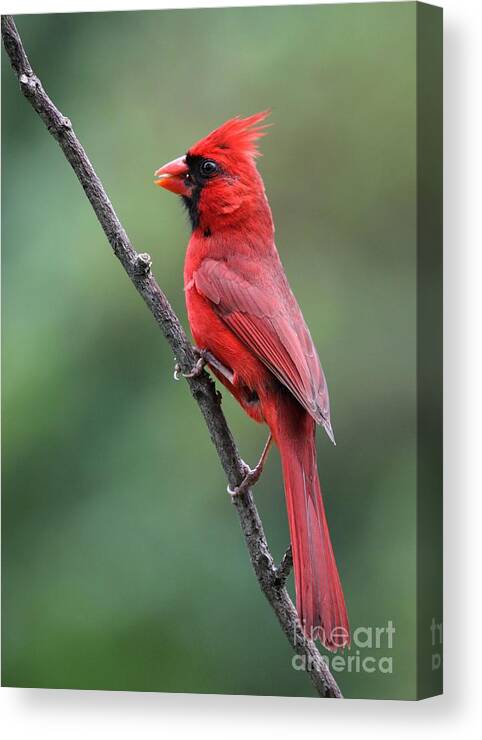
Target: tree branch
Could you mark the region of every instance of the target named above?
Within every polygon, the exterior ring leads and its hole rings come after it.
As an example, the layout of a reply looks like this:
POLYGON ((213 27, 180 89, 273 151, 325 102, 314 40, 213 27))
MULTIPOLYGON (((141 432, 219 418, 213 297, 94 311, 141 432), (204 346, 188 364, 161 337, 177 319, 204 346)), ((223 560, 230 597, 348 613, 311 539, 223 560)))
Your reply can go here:
MULTIPOLYGON (((113 250, 133 284, 149 308, 173 352, 183 372, 189 372, 195 364, 195 354, 178 319, 151 272, 151 260, 148 254, 138 254, 132 245, 110 202, 101 182, 73 130, 70 120, 62 115, 47 95, 39 79, 33 71, 12 17, 3 15, 1 22, 3 42, 22 92, 59 144, 79 180, 113 250)), ((248 490, 232 498, 258 582, 276 615, 283 631, 295 652, 303 657, 309 675, 319 696, 341 698, 341 692, 326 663, 313 642, 304 636, 294 606, 284 585, 291 566, 290 557, 286 554, 279 568, 276 568, 251 491, 248 490)), ((240 485, 245 474, 240 456, 220 406, 220 396, 209 376, 204 371, 198 376, 187 380, 191 392, 200 408, 229 484, 232 489, 240 485)))
POLYGON ((290 574, 293 564, 292 549, 291 544, 287 549, 279 565, 276 569, 276 575, 277 579, 281 586, 284 586, 290 574))

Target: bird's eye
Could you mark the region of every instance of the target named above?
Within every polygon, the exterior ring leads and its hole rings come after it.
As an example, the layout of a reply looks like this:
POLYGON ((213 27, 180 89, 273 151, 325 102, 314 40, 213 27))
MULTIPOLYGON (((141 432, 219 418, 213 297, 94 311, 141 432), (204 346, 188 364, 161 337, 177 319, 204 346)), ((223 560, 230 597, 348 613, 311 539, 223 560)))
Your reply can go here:
POLYGON ((219 169, 215 161, 209 160, 204 160, 201 165, 200 169, 202 176, 206 177, 210 177, 217 173, 219 169))

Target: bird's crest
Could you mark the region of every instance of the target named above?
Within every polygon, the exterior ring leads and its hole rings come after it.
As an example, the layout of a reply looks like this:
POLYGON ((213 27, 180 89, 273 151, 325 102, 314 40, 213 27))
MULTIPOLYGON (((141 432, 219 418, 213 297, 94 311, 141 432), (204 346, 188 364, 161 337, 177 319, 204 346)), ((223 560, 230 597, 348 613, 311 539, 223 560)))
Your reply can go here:
POLYGON ((236 117, 227 121, 189 149, 189 155, 194 156, 198 155, 205 156, 207 152, 211 155, 218 151, 240 155, 244 154, 253 157, 259 156, 259 151, 257 147, 257 140, 266 134, 266 130, 270 124, 259 125, 271 112, 267 110, 244 118, 236 117))

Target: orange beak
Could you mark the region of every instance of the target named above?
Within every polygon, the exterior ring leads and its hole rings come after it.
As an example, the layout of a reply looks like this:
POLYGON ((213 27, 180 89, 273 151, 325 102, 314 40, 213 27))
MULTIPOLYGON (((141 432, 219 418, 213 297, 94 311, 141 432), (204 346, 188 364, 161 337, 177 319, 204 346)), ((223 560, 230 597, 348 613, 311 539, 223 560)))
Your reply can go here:
POLYGON ((190 191, 186 181, 189 170, 185 160, 185 156, 182 156, 164 165, 155 172, 155 184, 170 191, 179 195, 189 195, 190 191))

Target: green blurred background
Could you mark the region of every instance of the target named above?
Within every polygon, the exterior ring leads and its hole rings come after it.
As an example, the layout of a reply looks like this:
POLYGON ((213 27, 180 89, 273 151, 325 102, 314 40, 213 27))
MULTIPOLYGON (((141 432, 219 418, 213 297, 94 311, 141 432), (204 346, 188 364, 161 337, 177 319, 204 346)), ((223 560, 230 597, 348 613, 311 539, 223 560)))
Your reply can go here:
MULTIPOLYGON (((177 198, 154 187, 152 172, 230 116, 272 108, 272 124, 259 164, 274 213, 279 251, 320 353, 329 384, 337 448, 319 433, 319 470, 352 626, 385 626, 390 618, 396 629, 393 649, 360 650, 361 655, 392 656, 394 673, 334 672, 346 696, 354 697, 412 697, 415 692, 415 287, 415 3, 28 16, 16 19, 32 63, 54 101, 71 120, 137 250, 150 252, 156 276, 185 325, 182 270, 189 229, 177 198)), ((152 318, 116 262, 91 209, 60 150, 22 96, 2 50, 3 442, 3 684, 21 686, 293 695, 313 696, 310 680, 291 666, 291 651, 257 585, 220 466, 199 413, 184 384, 172 381, 173 359, 152 318)), ((280 557, 289 541, 277 452, 273 454, 255 494, 275 556, 280 557)), ((245 460, 255 462, 266 435, 225 395, 224 408, 245 460)))

